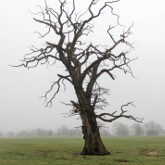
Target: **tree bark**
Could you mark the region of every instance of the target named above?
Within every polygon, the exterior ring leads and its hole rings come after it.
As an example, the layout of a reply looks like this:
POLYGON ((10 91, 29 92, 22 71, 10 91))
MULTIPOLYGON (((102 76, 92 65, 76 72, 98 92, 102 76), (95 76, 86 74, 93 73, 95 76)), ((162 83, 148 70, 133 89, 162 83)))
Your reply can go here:
POLYGON ((78 86, 76 87, 75 88, 76 94, 78 98, 79 102, 79 112, 82 122, 82 130, 83 136, 85 143, 83 149, 81 153, 83 155, 107 155, 111 153, 107 151, 102 141, 99 131, 94 110, 90 104, 90 102, 87 97, 83 89, 79 86, 78 86))
POLYGON ((97 124, 94 112, 90 111, 91 110, 87 110, 85 111, 81 111, 81 116, 80 114, 82 121, 82 132, 84 136, 84 140, 85 142, 84 147, 81 153, 83 155, 106 155, 110 154, 106 149, 102 141, 97 124))

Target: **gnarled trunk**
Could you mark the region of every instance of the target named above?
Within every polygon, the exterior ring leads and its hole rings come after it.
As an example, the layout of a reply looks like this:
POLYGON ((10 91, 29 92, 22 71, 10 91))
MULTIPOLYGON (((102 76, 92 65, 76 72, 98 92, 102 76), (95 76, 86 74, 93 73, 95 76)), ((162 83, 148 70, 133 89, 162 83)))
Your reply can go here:
POLYGON ((110 154, 106 149, 102 141, 97 124, 94 112, 89 110, 85 110, 87 111, 81 111, 80 115, 82 120, 82 130, 84 137, 85 142, 84 147, 81 154, 84 155, 105 155, 110 154))
POLYGON ((96 119, 95 113, 90 103, 85 94, 85 93, 82 88, 78 88, 77 87, 76 92, 79 102, 79 111, 82 122, 82 132, 84 136, 84 138, 83 136, 85 142, 84 147, 81 153, 83 155, 105 155, 110 154, 106 149, 103 143, 100 135, 99 130, 96 119))

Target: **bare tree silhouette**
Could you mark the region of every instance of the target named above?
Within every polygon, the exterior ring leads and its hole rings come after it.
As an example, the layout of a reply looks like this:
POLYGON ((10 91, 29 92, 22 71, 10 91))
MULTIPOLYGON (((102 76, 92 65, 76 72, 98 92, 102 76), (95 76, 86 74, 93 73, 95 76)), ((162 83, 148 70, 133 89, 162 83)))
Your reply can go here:
POLYGON ((133 46, 127 40, 131 32, 131 26, 125 30, 120 34, 115 37, 112 33, 113 29, 120 27, 124 29, 126 28, 119 24, 119 16, 113 11, 113 4, 119 2, 119 0, 109 1, 103 3, 101 7, 99 4, 99 9, 95 8, 100 1, 96 0, 91 0, 86 11, 83 13, 78 13, 76 10, 75 0, 72 0, 72 9, 68 10, 67 6, 70 5, 67 0, 59 0, 57 6, 60 7, 56 10, 50 7, 45 2, 45 6, 37 15, 42 17, 33 19, 37 22, 47 26, 45 27, 49 30, 44 34, 39 33, 40 37, 43 38, 51 34, 56 38, 57 42, 45 41, 45 46, 41 48, 32 47, 30 53, 25 56, 23 62, 19 67, 23 66, 27 68, 34 68, 41 64, 50 64, 56 65, 56 62, 63 63, 65 74, 58 73, 58 79, 54 82, 46 93, 44 98, 47 98, 48 94, 53 93, 52 97, 47 102, 47 106, 52 104, 53 100, 61 89, 61 85, 65 85, 67 81, 73 86, 77 97, 77 101, 71 101, 71 105, 73 106, 73 113, 80 115, 80 119, 82 120, 82 134, 83 132, 85 143, 81 154, 88 155, 102 155, 109 154, 104 145, 100 136, 97 119, 107 122, 112 122, 120 118, 127 118, 141 123, 141 120, 131 115, 127 114, 127 110, 124 109, 133 104, 132 101, 121 106, 120 112, 115 111, 103 113, 98 111, 98 109, 104 109, 106 102, 104 95, 108 94, 108 89, 105 89, 97 80, 106 74, 114 81, 116 77, 114 72, 116 70, 131 74, 133 76, 130 64, 134 59, 128 57, 129 53, 133 46), (116 26, 108 25, 106 33, 110 40, 108 44, 103 46, 95 44, 91 42, 86 42, 85 37, 88 38, 89 34, 93 32, 93 24, 95 20, 99 19, 103 11, 108 11, 104 9, 109 9, 110 15, 116 17, 116 26), (121 45, 128 48, 127 51, 121 49, 119 53, 115 53, 115 50, 119 48, 121 45))

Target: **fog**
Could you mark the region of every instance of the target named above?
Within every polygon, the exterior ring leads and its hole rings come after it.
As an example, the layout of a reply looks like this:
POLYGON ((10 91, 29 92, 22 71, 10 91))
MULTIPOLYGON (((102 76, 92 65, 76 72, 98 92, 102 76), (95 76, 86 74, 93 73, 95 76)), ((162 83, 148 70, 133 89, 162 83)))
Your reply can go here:
MULTIPOLYGON (((70 87, 66 92, 61 91, 55 100, 51 108, 46 108, 43 99, 39 98, 44 94, 51 84, 52 81, 56 80, 56 74, 62 70, 61 66, 55 67, 40 66, 34 69, 28 70, 24 68, 12 68, 10 65, 20 64, 20 61, 28 51, 31 44, 37 45, 40 41, 34 33, 44 27, 32 21, 34 16, 28 11, 38 11, 37 5, 43 5, 43 1, 35 0, 22 1, 20 0, 12 1, 6 0, 1 2, 0 9, 0 18, 1 22, 0 31, 0 74, 1 78, 0 85, 0 130, 5 131, 15 131, 39 128, 55 130, 64 124, 71 128, 76 127, 81 125, 80 121, 75 118, 77 117, 66 118, 64 114, 70 109, 59 102, 63 101, 69 102, 68 101, 76 97, 72 94, 74 93, 70 87)), ((165 27, 165 12, 164 8, 165 4, 163 0, 144 0, 120 0, 122 1, 115 6, 115 10, 120 16, 121 23, 129 26, 133 21, 134 25, 132 30, 133 34, 131 41, 133 39, 135 48, 131 53, 131 54, 139 59, 131 64, 136 79, 133 79, 131 76, 118 74, 115 81, 110 80, 106 77, 100 81, 111 90, 108 102, 110 103, 109 110, 117 110, 120 106, 126 102, 133 101, 136 106, 136 108, 131 109, 130 113, 134 114, 135 116, 144 117, 144 122, 154 121, 165 127, 165 105, 164 101, 165 95, 165 53, 164 49, 165 27)), ((100 21, 102 21, 99 26, 100 30, 108 18, 106 17, 100 21)), ((83 7, 83 2, 87 2, 87 0, 82 1, 77 3, 77 4, 83 7)), ((96 33, 96 40, 100 40, 100 35, 96 33)), ((54 0, 49 0, 48 3, 53 4, 54 0)), ((127 122, 126 120, 122 120, 122 122, 127 122)), ((104 42, 103 37, 101 42, 104 42)))
MULTIPOLYGON (((123 123, 119 122, 114 122, 109 128, 101 127, 100 128, 99 127, 101 136, 165 136, 165 130, 158 124, 153 121, 151 121, 144 124, 134 123, 131 125, 127 125, 123 123)), ((21 137, 25 138, 38 137, 78 137, 82 136, 82 134, 81 127, 71 128, 69 128, 65 125, 63 125, 61 126, 55 130, 45 129, 41 129, 41 128, 25 130, 17 131, 11 131, 4 133, 1 130, 0 133, 0 138, 7 137, 14 138, 21 137)))

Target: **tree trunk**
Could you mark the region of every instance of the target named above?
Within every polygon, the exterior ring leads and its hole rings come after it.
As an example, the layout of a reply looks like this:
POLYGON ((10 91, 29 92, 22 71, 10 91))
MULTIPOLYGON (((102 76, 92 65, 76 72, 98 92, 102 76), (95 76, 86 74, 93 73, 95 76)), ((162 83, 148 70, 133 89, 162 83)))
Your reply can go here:
POLYGON ((82 126, 82 130, 84 137, 85 142, 84 147, 81 154, 84 155, 106 155, 110 154, 106 149, 103 143, 99 132, 99 127, 98 129, 97 123, 94 112, 87 110, 85 111, 81 111, 80 115, 82 120, 83 125, 82 126))
POLYGON ((85 94, 85 93, 82 88, 78 87, 80 88, 74 88, 76 89, 76 93, 79 101, 79 111, 82 122, 82 132, 84 136, 84 138, 83 136, 85 142, 84 147, 81 153, 83 155, 106 155, 110 154, 106 149, 103 143, 100 135, 99 130, 96 119, 94 110, 93 109, 90 104, 90 103, 85 94))

